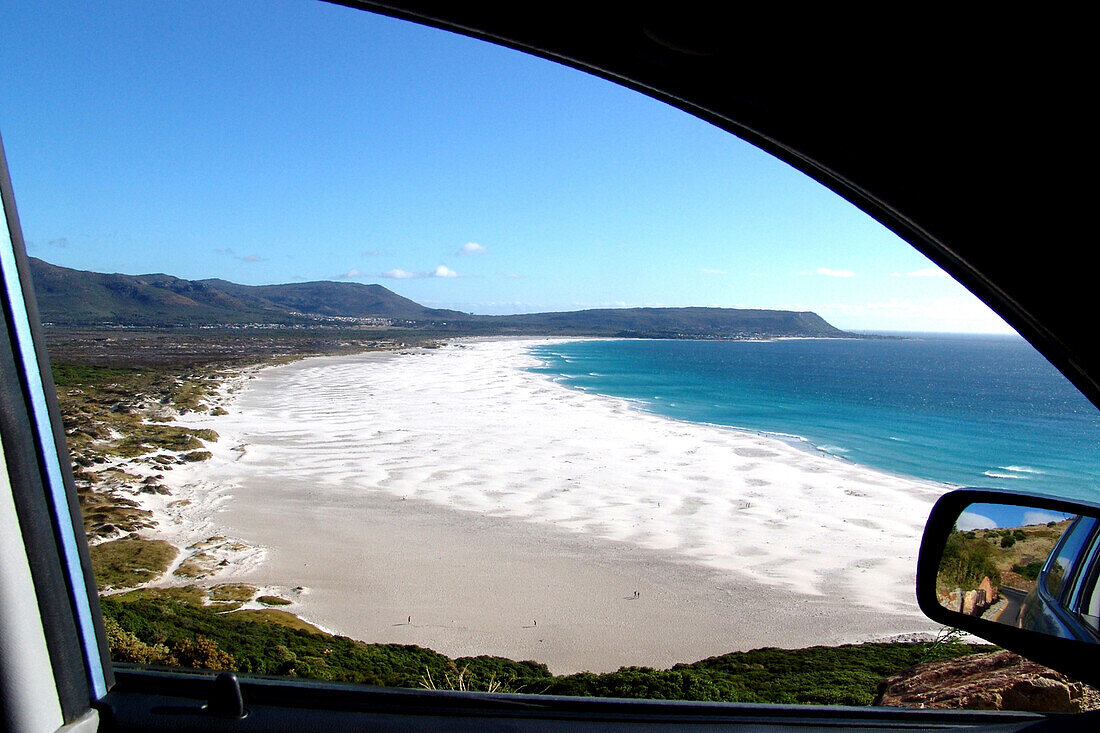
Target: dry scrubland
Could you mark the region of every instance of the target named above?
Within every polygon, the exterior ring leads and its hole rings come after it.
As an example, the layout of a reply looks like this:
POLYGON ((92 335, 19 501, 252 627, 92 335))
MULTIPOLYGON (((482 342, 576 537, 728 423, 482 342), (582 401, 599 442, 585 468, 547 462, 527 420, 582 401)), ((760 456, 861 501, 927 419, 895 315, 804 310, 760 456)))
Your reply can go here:
POLYGON ((1027 591, 1034 589, 1039 572, 1056 544, 1070 524, 1070 520, 1017 527, 953 532, 948 539, 937 580, 937 590, 943 594, 958 588, 968 589, 975 588, 987 577, 996 585, 1004 585, 1027 591))

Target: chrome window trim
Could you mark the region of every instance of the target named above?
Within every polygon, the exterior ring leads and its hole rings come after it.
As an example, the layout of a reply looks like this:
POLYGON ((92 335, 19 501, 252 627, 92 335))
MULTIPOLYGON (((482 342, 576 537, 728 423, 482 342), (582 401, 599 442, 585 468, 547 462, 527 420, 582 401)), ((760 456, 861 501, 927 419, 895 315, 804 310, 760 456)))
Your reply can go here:
POLYGON ((57 514, 61 554, 66 571, 80 634, 84 642, 86 666, 95 698, 101 697, 108 692, 88 594, 95 591, 87 587, 74 530, 74 519, 70 513, 58 446, 54 443, 54 436, 23 292, 21 285, 10 222, 16 219, 4 201, 4 212, 8 225, 4 229, 4 239, 0 241, 0 267, 8 301, 15 350, 21 363, 40 451, 40 456, 53 509, 57 514))

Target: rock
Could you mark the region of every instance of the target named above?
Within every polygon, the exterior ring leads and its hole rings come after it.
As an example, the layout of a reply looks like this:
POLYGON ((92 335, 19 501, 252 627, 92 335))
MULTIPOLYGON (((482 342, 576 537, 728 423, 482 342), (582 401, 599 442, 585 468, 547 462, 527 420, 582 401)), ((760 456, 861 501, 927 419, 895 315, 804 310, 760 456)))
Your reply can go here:
POLYGON ((880 686, 876 705, 925 708, 1008 710, 1040 712, 1080 712, 1100 708, 1100 692, 1055 671, 1037 664, 1008 651, 999 651, 922 664, 885 680, 880 686))

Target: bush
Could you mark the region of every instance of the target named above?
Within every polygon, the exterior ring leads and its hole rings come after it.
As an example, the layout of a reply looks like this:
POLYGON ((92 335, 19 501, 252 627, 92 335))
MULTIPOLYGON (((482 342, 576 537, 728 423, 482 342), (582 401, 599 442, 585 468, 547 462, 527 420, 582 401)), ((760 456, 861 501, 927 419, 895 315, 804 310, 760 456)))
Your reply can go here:
POLYGON ((1018 563, 1013 565, 1012 570, 1027 579, 1036 581, 1044 563, 1038 560, 1025 564, 1018 563))
POLYGON ((219 648, 216 642, 203 636, 197 636, 193 639, 184 639, 173 646, 173 651, 180 661, 182 666, 200 669, 217 670, 236 670, 236 662, 233 657, 219 648))
POLYGON ((993 559, 994 550, 985 539, 968 539, 960 532, 952 532, 947 539, 941 560, 938 576, 938 581, 946 586, 968 589, 977 587, 984 577, 989 577, 994 584, 1000 584, 1000 573, 993 559))
POLYGON ((106 635, 111 657, 114 661, 159 666, 179 666, 179 661, 163 643, 147 644, 139 639, 132 633, 123 629, 113 618, 105 617, 104 624, 106 635))
POLYGON ((1001 538, 1000 546, 1003 548, 1007 548, 1011 547, 1016 543, 1016 539, 1011 535, 1006 535, 1001 538))

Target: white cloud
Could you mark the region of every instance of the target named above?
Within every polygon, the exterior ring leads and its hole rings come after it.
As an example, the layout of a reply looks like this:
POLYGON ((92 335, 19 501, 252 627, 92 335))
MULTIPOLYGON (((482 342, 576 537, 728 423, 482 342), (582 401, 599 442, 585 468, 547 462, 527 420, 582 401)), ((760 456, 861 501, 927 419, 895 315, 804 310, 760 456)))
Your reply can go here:
POLYGON ((353 279, 362 277, 362 273, 359 269, 352 268, 343 275, 343 279, 353 279))
POLYGON ((831 316, 837 315, 859 319, 863 324, 848 327, 909 331, 933 331, 987 333, 1015 333, 1006 323, 983 303, 975 298, 946 296, 921 300, 900 299, 895 297, 884 300, 856 304, 848 303, 829 303, 810 308, 829 320, 831 316))
POLYGON ((848 278, 857 276, 855 272, 850 270, 840 270, 821 267, 817 267, 816 274, 832 277, 848 278))
POLYGON ((25 240, 25 244, 27 248, 35 249, 45 247, 50 247, 67 248, 69 244, 69 241, 67 237, 60 238, 49 240, 44 242, 25 240))
POLYGON ((414 272, 401 269, 392 269, 382 273, 382 277, 393 279, 413 279, 436 278, 456 278, 461 276, 457 272, 444 265, 439 265, 435 270, 427 272, 414 272))
POLYGON ((727 271, 719 269, 704 268, 700 268, 699 273, 707 275, 726 275, 727 271))
POLYGON ((950 276, 938 267, 932 266, 924 268, 906 273, 892 273, 891 277, 904 277, 927 278, 947 278, 950 276))
POLYGON ((959 517, 955 526, 960 531, 968 531, 980 529, 992 529, 997 528, 997 523, 991 518, 976 513, 968 512, 962 512, 959 517))
POLYGON ((1046 524, 1050 522, 1060 522, 1065 521, 1068 517, 1064 514, 1048 512, 1040 510, 1030 510, 1023 513, 1023 520, 1025 525, 1046 524))
POLYGON ((254 254, 243 256, 237 255, 232 248, 216 248, 212 251, 216 253, 230 256, 239 261, 247 263, 255 263, 264 261, 266 259, 254 254))
POLYGON ((468 242, 461 247, 457 254, 462 256, 482 254, 482 253, 486 252, 486 248, 481 244, 474 242, 468 242))

